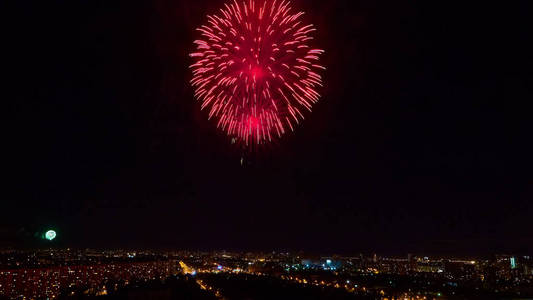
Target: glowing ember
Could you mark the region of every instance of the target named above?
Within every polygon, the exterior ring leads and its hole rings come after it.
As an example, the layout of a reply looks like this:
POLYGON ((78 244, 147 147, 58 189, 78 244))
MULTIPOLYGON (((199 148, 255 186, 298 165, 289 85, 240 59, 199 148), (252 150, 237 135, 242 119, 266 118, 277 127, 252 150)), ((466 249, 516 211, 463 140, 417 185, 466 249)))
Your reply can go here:
POLYGON ((218 120, 217 126, 231 136, 242 139, 245 143, 271 141, 275 136, 280 137, 288 130, 294 130, 294 126, 304 119, 303 110, 311 111, 312 107, 320 98, 317 88, 322 86, 322 78, 319 72, 326 68, 317 63, 323 50, 311 48, 308 44, 314 39, 309 35, 315 30, 313 25, 307 25, 301 20, 304 12, 292 13, 289 1, 265 0, 238 2, 234 0, 223 7, 218 15, 208 16, 208 24, 197 29, 203 38, 194 41, 197 50, 190 55, 195 63, 190 66, 193 76, 191 83, 195 90, 195 96, 201 103, 201 109, 208 108, 210 117, 218 120))

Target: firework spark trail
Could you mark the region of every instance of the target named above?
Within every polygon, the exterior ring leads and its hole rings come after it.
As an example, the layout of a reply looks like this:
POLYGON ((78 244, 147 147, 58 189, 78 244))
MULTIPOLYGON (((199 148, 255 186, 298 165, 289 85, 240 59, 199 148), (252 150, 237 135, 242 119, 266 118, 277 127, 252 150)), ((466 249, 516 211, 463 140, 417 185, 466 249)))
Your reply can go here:
POLYGON ((207 16, 207 24, 197 29, 202 39, 195 40, 196 50, 190 55, 194 62, 190 67, 194 76, 190 82, 195 90, 195 96, 201 103, 201 109, 209 109, 209 119, 214 118, 218 120, 217 125, 229 135, 239 138, 247 144, 252 142, 261 143, 283 135, 288 130, 294 130, 294 126, 304 119, 302 111, 311 111, 313 105, 319 101, 320 95, 317 90, 322 84, 321 71, 326 68, 318 63, 324 50, 314 49, 307 44, 313 40, 311 34, 315 29, 313 25, 305 25, 302 20, 303 12, 291 13, 290 2, 283 0, 257 0, 234 1, 225 4, 218 15, 207 16))

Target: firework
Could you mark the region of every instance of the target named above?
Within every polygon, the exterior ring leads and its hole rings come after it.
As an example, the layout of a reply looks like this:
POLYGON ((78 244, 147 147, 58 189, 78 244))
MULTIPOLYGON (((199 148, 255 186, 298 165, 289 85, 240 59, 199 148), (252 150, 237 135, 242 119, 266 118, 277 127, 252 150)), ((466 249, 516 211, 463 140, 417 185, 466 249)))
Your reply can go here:
POLYGON ((258 144, 280 137, 289 130, 293 130, 304 118, 305 111, 311 111, 313 105, 319 101, 320 95, 317 90, 322 86, 321 71, 326 68, 318 63, 324 51, 310 46, 313 39, 311 35, 315 30, 314 25, 303 23, 303 12, 292 12, 289 1, 263 0, 234 1, 224 5, 217 15, 207 15, 207 24, 197 29, 202 38, 194 41, 196 50, 190 55, 194 63, 190 66, 193 76, 191 83, 195 91, 195 98, 201 102, 201 109, 207 109, 209 118, 217 120, 217 126, 228 134, 248 144, 254 142, 258 144))

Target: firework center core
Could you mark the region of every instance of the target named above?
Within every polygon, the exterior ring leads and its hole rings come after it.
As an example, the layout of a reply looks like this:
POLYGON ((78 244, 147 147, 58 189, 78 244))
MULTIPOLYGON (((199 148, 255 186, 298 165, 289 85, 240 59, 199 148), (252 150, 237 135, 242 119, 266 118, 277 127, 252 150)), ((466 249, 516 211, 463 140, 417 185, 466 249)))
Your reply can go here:
POLYGON ((259 66, 254 67, 251 71, 252 73, 253 74, 251 75, 255 77, 256 78, 261 78, 263 75, 263 71, 261 67, 259 66))

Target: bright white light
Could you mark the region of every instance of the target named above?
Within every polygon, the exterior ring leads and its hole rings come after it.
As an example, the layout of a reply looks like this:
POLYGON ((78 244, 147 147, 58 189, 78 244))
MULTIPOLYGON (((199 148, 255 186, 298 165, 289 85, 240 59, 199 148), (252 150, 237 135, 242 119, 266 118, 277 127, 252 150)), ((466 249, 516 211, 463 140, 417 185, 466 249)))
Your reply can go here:
POLYGON ((46 239, 51 241, 52 240, 56 237, 56 232, 54 230, 50 230, 45 233, 45 237, 46 239))

